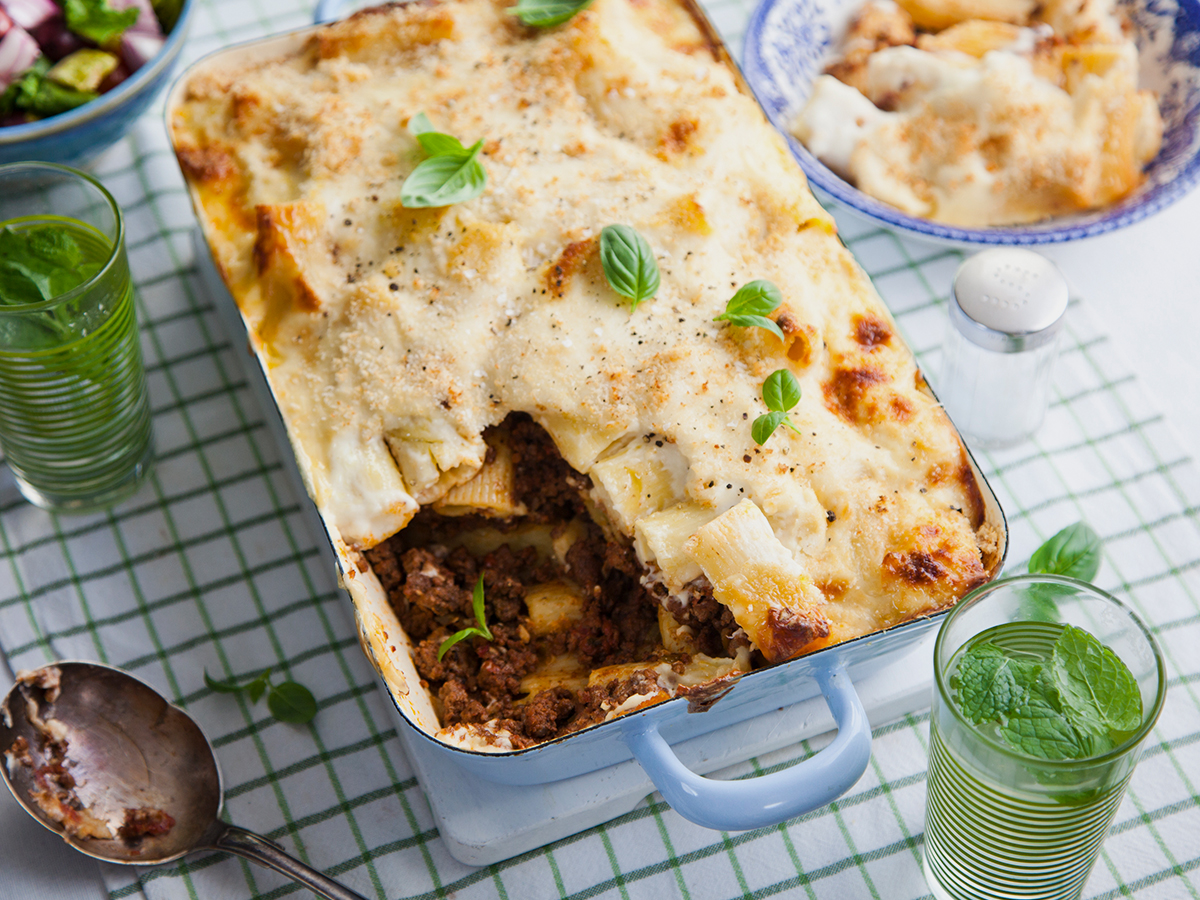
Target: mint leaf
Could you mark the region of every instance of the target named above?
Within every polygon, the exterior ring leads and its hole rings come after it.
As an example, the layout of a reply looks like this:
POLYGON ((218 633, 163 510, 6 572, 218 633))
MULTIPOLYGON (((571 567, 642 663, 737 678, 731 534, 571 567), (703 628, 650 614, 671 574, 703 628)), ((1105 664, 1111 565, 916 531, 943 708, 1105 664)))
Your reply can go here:
MULTIPOLYGON (((98 263, 82 263, 84 253, 78 242, 66 228, 52 223, 17 229, 7 226, 0 230, 0 302, 17 303, 36 303, 56 298, 84 283, 102 267, 98 263)), ((56 329, 63 324, 47 318, 42 323, 56 329)))
POLYGON ((274 718, 280 721, 296 724, 306 724, 314 718, 317 712, 317 703, 311 691, 305 687, 293 681, 287 681, 271 689, 267 698, 268 708, 274 718))
POLYGON ((629 225, 606 225, 602 230, 600 238, 600 257, 606 279, 614 291, 632 301, 631 312, 644 300, 652 298, 660 288, 660 276, 654 252, 645 238, 629 225))
POLYGON ((1029 573, 1043 573, 1063 575, 1090 582, 1097 574, 1100 564, 1101 539, 1089 526, 1081 521, 1061 530, 1045 542, 1031 557, 1028 566, 1029 573))
POLYGON ((1000 725, 1000 734, 1013 746, 1027 755, 1045 759, 1078 759, 1086 755, 1084 740, 1063 713, 1044 697, 1032 696, 1016 708, 1008 719, 1000 725))
POLYGON ((1141 697, 1136 679, 1122 660, 1095 637, 1082 629, 1067 625, 1056 641, 1050 669, 1068 716, 1083 730, 1101 735, 1109 731, 1124 732, 1135 730, 1142 721, 1141 697))
POLYGON ((1005 718, 1030 697, 1030 687, 1036 679, 1037 664, 1031 661, 1010 657, 999 647, 990 643, 983 643, 973 647, 961 658, 951 679, 951 685, 955 690, 955 699, 966 718, 976 725, 1005 718))
POLYGON ((542 28, 552 27, 563 23, 591 4, 592 0, 519 0, 519 2, 508 10, 509 14, 517 16, 525 25, 542 28))

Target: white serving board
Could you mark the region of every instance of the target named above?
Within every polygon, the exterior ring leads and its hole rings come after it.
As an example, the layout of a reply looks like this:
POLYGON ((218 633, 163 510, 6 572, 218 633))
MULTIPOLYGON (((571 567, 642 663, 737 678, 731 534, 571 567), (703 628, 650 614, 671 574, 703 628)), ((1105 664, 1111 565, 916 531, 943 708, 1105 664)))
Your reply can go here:
MULTIPOLYGON (((389 703, 397 729, 431 809, 448 852, 461 863, 480 866, 498 862, 595 826, 628 812, 655 790, 639 763, 631 760, 591 773, 543 785, 511 786, 486 781, 458 766, 448 754, 439 753, 401 717, 394 704, 389 703)), ((834 723, 822 696, 818 696, 673 746, 682 762, 697 773, 710 774, 832 730, 834 723)), ((909 650, 867 678, 859 679, 855 685, 873 728, 929 707, 932 681, 932 646, 937 633, 932 631, 909 650)), ((267 425, 279 445, 284 465, 313 537, 333 572, 337 562, 315 505, 307 498, 277 407, 253 354, 243 368, 267 425)), ((194 233, 197 275, 234 342, 247 338, 239 310, 220 277, 198 229, 194 233)))

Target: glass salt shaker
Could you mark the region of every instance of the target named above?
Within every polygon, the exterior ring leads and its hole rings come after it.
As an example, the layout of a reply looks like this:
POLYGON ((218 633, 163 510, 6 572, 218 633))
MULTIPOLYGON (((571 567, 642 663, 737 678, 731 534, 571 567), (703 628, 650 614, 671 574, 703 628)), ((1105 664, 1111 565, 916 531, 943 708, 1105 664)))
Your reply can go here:
POLYGON ((950 318, 937 393, 954 424, 974 445, 987 448, 1010 447, 1030 437, 1042 423, 1047 407, 1052 370, 1057 353, 1058 337, 1068 303, 1068 286, 1056 266, 1047 258, 1023 248, 1005 247, 982 251, 964 262, 954 277, 950 306, 950 318))

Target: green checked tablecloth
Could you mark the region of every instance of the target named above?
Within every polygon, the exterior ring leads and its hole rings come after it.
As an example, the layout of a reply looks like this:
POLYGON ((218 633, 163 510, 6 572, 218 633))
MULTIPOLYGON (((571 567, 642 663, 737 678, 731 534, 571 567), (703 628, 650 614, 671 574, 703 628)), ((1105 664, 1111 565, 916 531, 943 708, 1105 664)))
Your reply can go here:
MULTIPOLYGON (((22 503, 6 474, 0 477, 0 645, 14 671, 61 658, 101 660, 148 681, 195 717, 213 742, 225 777, 227 819, 270 837, 370 898, 548 898, 915 898, 929 896, 920 871, 928 729, 926 714, 876 729, 873 759, 862 780, 837 803, 777 828, 727 835, 692 826, 652 794, 627 816, 507 862, 475 870, 456 862, 446 851, 356 639, 351 614, 291 485, 283 449, 273 440, 245 375, 244 336, 228 334, 197 279, 191 242, 192 212, 156 109, 97 163, 96 172, 127 212, 130 259, 140 294, 143 344, 149 367, 158 463, 140 494, 109 514, 58 519, 22 503), (311 727, 277 723, 260 704, 206 689, 202 675, 243 679, 266 669, 312 687, 320 710, 311 727)), ((1011 522, 1011 569, 1020 570, 1036 545, 1067 523, 1086 519, 1106 540, 1099 583, 1133 605, 1153 626, 1166 654, 1171 692, 1084 896, 1200 899, 1200 477, 1138 381, 1078 300, 1072 305, 1051 408, 1037 439, 1009 451, 978 456, 1011 522)), ((867 269, 927 369, 936 377, 948 287, 960 254, 905 240, 841 216, 842 236, 867 269)), ((103 868, 109 896, 217 900, 307 895, 282 877, 221 853, 157 869, 103 868)), ((311 11, 286 0, 200 0, 185 61, 232 42, 307 24, 311 11)), ((707 8, 735 50, 750 8, 740 0, 714 0, 707 8)), ((828 742, 825 738, 743 764, 733 776, 778 768, 828 742)))

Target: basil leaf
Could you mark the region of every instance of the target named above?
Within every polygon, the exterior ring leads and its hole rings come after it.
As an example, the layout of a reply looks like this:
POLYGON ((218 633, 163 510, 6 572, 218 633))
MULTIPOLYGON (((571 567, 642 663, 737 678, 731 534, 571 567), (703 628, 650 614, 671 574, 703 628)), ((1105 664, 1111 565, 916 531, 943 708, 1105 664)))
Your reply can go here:
POLYGON ((266 671, 253 681, 248 684, 245 688, 253 704, 259 700, 270 685, 269 680, 269 671, 266 671))
POLYGON ((457 632, 442 642, 439 646, 437 660, 441 661, 445 654, 458 643, 470 637, 478 636, 490 641, 494 638, 486 623, 485 610, 484 577, 482 572, 473 590, 473 611, 479 627, 470 626, 457 632))
POLYGON ((267 699, 268 707, 273 717, 280 721, 296 724, 306 724, 314 718, 317 712, 317 703, 311 691, 305 687, 293 681, 287 681, 271 689, 267 699))
POLYGON ((410 119, 407 127, 410 133, 416 136, 428 132, 433 132, 435 130, 430 120, 424 112, 419 112, 410 119))
POLYGON ((485 634, 477 628, 473 627, 468 627, 457 632, 442 642, 439 646, 437 660, 440 661, 451 648, 460 642, 470 637, 476 636, 491 639, 490 633, 485 634))
POLYGON ((519 2, 508 10, 509 14, 517 16, 525 25, 542 28, 552 27, 566 22, 589 5, 593 0, 519 0, 519 2))
POLYGON ((735 315, 725 314, 713 320, 728 320, 731 324, 741 327, 758 327, 763 328, 775 334, 781 340, 785 339, 783 332, 776 322, 764 316, 752 315, 735 315))
POLYGON ((421 112, 411 118, 408 125, 408 130, 416 137, 423 148, 430 157, 434 157, 446 155, 462 155, 470 152, 462 144, 458 139, 450 135, 436 131, 426 114, 421 112))
POLYGON ((724 320, 736 315, 749 316, 766 316, 780 306, 782 302, 781 290, 773 282, 763 279, 758 279, 743 285, 727 303, 725 312, 714 320, 724 320))
POLYGON ((425 131, 416 135, 419 142, 431 159, 443 156, 463 156, 469 152, 458 139, 446 134, 434 131, 425 131))
POLYGON ((219 681, 210 677, 205 669, 203 675, 205 684, 210 690, 221 693, 240 693, 244 688, 236 684, 235 680, 219 681))
POLYGON ((752 438, 759 445, 764 445, 786 417, 786 412, 777 411, 761 415, 754 420, 752 427, 752 438))
POLYGON ((1108 731, 1122 732, 1135 730, 1142 720, 1142 702, 1136 679, 1120 657, 1091 634, 1068 624, 1056 641, 1050 669, 1068 715, 1082 730, 1100 733, 1108 731))
POLYGON ((1095 577, 1100 567, 1101 538, 1084 522, 1078 522, 1061 530, 1045 542, 1031 557, 1028 567, 1029 573, 1043 573, 1063 575, 1089 581, 1095 577))
POLYGON ((401 204, 407 208, 440 207, 468 201, 481 195, 486 187, 486 171, 476 158, 484 142, 480 140, 462 154, 441 155, 425 160, 406 179, 401 190, 401 204))
POLYGON ((67 28, 76 34, 89 40, 102 47, 113 47, 120 39, 125 30, 135 23, 139 15, 139 9, 135 6, 120 10, 113 9, 106 0, 65 0, 64 7, 67 28))
POLYGON ((600 256, 606 279, 615 292, 632 300, 633 311, 644 300, 652 298, 660 287, 660 276, 654 253, 646 239, 633 228, 625 225, 610 225, 603 228, 600 240, 600 256))
POLYGON ((770 375, 763 384, 762 395, 764 402, 769 410, 786 413, 796 406, 801 398, 801 389, 799 383, 788 369, 779 369, 770 375))
POLYGON ((473 591, 473 610, 480 629, 480 635, 491 641, 493 637, 486 623, 485 618, 484 576, 481 573, 473 591))

